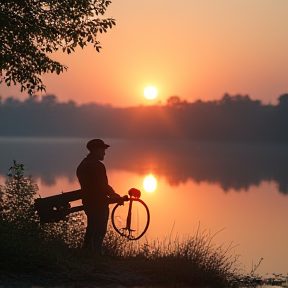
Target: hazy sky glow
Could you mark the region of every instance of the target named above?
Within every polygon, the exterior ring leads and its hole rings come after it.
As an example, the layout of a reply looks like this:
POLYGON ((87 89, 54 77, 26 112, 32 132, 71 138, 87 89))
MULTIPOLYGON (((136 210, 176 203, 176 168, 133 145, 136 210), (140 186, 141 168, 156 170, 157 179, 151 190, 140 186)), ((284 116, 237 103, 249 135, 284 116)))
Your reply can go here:
MULTIPOLYGON (((169 96, 176 95, 191 102, 198 99, 207 100, 220 99, 225 92, 233 95, 237 93, 247 94, 253 99, 259 99, 266 103, 277 103, 277 98, 282 94, 288 92, 288 0, 282 0, 168 0, 113 0, 105 16, 115 18, 117 25, 107 33, 99 36, 103 49, 99 54, 91 47, 87 47, 83 50, 79 49, 72 55, 57 53, 53 57, 69 67, 68 71, 60 75, 44 75, 43 79, 48 93, 54 93, 60 101, 74 100, 78 103, 96 102, 110 104, 121 107, 154 104, 160 101, 164 104, 169 96), (155 100, 144 99, 143 90, 149 85, 157 87, 158 95, 155 100)), ((6 88, 4 84, 0 85, 0 96, 13 96, 23 99, 27 97, 26 93, 20 93, 19 87, 6 88)))

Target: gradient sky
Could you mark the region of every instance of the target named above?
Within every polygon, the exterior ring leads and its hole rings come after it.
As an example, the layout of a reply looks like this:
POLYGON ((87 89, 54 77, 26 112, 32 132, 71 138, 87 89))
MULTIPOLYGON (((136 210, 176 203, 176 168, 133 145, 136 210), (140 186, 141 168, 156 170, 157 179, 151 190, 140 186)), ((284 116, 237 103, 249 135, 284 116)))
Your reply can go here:
MULTIPOLYGON (((98 36, 103 48, 99 54, 91 47, 76 50, 72 55, 54 54, 53 58, 68 66, 68 71, 60 75, 44 75, 43 80, 46 85, 48 95, 54 93, 60 101, 73 100, 78 103, 96 102, 121 107, 154 104, 160 102, 164 104, 169 96, 176 95, 191 102, 200 99, 204 101, 221 98, 225 92, 233 95, 237 93, 247 94, 253 99, 260 99, 264 103, 276 104, 279 96, 288 91, 288 0, 117 0, 112 1, 104 17, 114 17, 118 24, 106 33, 98 36), (154 85, 159 93, 155 100, 146 100, 143 95, 144 87, 154 85)), ((22 99, 28 98, 26 93, 21 94, 19 87, 6 88, 5 84, 0 84, 0 93, 3 97, 12 96, 22 99)))

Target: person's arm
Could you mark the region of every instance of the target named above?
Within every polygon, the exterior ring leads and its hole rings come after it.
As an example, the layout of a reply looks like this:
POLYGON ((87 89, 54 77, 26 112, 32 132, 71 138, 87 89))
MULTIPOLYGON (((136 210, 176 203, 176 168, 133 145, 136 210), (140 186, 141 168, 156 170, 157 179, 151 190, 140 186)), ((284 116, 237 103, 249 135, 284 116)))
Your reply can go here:
POLYGON ((115 198, 120 197, 120 195, 116 193, 112 187, 108 184, 108 178, 106 172, 106 168, 103 163, 100 164, 101 169, 99 172, 102 185, 102 190, 103 188, 106 194, 109 198, 115 198), (100 171, 101 171, 101 173, 100 175, 100 171))
POLYGON ((121 205, 125 204, 124 203, 124 201, 129 201, 129 199, 128 195, 123 195, 125 196, 114 197, 108 198, 108 203, 111 204, 117 203, 121 205))
POLYGON ((121 197, 120 195, 115 192, 113 188, 109 185, 108 184, 109 188, 109 192, 108 196, 109 196, 108 200, 109 204, 117 203, 121 205, 125 204, 124 203, 124 201, 128 201, 129 199, 128 195, 125 195, 121 197))
POLYGON ((120 195, 115 192, 113 188, 109 185, 107 183, 107 189, 106 187, 107 195, 110 197, 108 198, 113 198, 120 197, 120 195))
POLYGON ((107 177, 106 170, 105 166, 101 163, 102 171, 103 175, 102 173, 103 187, 105 192, 108 197, 108 203, 110 204, 117 203, 121 205, 125 204, 124 203, 124 201, 128 201, 129 199, 127 195, 126 195, 122 197, 117 193, 114 190, 108 183, 108 179, 107 177))

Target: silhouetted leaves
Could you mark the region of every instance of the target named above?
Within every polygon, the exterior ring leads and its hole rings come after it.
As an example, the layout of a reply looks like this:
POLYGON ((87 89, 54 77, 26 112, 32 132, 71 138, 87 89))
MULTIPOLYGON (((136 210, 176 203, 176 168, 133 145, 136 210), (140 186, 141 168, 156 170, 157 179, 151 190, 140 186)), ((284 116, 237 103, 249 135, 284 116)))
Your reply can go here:
POLYGON ((32 181, 30 177, 24 177, 24 165, 17 163, 14 159, 13 166, 10 167, 7 180, 5 186, 0 186, 0 190, 2 195, 2 201, 3 205, 2 209, 1 218, 7 221, 12 221, 16 224, 18 228, 22 228, 27 222, 35 221, 34 205, 33 201, 35 196, 38 189, 37 185, 32 181))
POLYGON ((0 28, 1 32, 0 41, 0 73, 4 72, 0 79, 0 83, 4 81, 8 87, 17 83, 21 84, 21 91, 28 90, 29 95, 33 93, 37 90, 45 90, 45 86, 40 78, 43 73, 56 72, 58 75, 68 68, 57 61, 52 60, 49 54, 59 50, 59 49, 69 54, 75 51, 76 46, 83 48, 89 43, 94 43, 94 48, 99 52, 101 47, 96 39, 97 33, 107 32, 107 29, 115 25, 115 20, 111 18, 104 19, 96 18, 99 15, 103 15, 111 1, 107 0, 63 0, 59 1, 53 0, 21 0, 0 1, 0 28))

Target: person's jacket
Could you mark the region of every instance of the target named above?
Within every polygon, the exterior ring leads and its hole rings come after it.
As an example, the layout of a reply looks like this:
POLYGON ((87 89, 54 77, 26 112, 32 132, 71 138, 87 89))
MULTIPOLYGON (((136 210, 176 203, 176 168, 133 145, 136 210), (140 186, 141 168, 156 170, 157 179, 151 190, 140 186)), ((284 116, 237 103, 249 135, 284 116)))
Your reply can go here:
POLYGON ((106 169, 103 163, 99 161, 97 157, 93 156, 92 154, 88 154, 88 156, 82 160, 77 169, 76 173, 81 187, 82 201, 85 211, 93 212, 95 209, 104 208, 108 206, 108 197, 120 197, 113 189, 108 183, 108 181, 106 173, 106 169))

